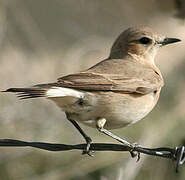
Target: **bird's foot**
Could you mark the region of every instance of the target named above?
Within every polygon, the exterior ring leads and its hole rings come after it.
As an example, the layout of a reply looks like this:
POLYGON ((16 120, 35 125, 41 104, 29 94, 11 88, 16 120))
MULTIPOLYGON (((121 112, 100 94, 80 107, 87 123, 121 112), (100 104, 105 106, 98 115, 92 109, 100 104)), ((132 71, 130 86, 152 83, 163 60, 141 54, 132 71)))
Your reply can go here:
POLYGON ((90 150, 90 146, 92 142, 92 139, 91 138, 87 136, 85 139, 87 144, 86 149, 82 151, 82 155, 86 154, 92 157, 95 155, 91 154, 95 152, 90 150))
POLYGON ((129 151, 131 155, 132 158, 135 158, 137 155, 137 159, 136 161, 137 163, 140 159, 140 152, 136 151, 136 148, 140 146, 139 145, 138 143, 135 143, 131 144, 131 150, 129 151))

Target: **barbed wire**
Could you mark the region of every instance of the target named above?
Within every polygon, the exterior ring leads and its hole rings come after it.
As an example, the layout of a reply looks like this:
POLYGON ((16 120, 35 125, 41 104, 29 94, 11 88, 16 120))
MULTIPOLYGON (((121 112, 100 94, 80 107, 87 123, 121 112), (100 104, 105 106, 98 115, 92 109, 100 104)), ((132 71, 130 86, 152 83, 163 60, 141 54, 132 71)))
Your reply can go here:
MULTIPOLYGON (((130 152, 132 157, 138 156, 137 162, 140 158, 140 153, 170 159, 176 162, 176 172, 178 172, 179 166, 184 164, 185 160, 185 146, 178 147, 172 148, 166 147, 152 148, 145 148, 138 145, 134 149, 126 145, 122 144, 118 144, 100 143, 92 143, 90 147, 90 151, 126 151, 130 152)), ((63 144, 59 144, 40 142, 28 142, 20 140, 10 139, 0 139, 0 146, 3 147, 31 147, 38 148, 43 150, 52 151, 58 151, 79 150, 83 150, 86 148, 86 144, 79 144, 73 145, 63 144)))

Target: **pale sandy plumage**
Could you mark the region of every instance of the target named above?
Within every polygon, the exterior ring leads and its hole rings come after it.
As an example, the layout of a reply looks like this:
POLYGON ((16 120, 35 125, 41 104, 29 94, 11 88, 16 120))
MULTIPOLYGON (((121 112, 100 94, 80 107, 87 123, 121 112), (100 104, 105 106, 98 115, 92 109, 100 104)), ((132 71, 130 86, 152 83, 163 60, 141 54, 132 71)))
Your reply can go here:
POLYGON ((164 45, 180 41, 179 39, 171 38, 166 38, 163 36, 146 27, 134 27, 126 30, 117 38, 112 47, 108 58, 88 69, 79 73, 69 75, 59 78, 56 83, 37 85, 31 88, 11 88, 6 91, 18 93, 19 97, 25 99, 39 97, 47 97, 56 103, 62 110, 66 112, 68 119, 81 122, 89 126, 95 127, 99 125, 101 119, 107 120, 103 124, 105 128, 110 129, 119 128, 134 123, 143 118, 151 111, 158 101, 160 92, 163 85, 163 79, 159 69, 156 66, 154 60, 156 54, 159 48, 164 45))

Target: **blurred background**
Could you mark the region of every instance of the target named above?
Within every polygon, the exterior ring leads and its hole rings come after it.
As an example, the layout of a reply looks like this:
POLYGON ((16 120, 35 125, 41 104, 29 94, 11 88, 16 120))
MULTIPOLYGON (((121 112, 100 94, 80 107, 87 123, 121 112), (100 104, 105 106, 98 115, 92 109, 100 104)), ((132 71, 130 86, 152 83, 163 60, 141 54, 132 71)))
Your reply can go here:
MULTIPOLYGON (((185 4, 183 0, 137 0, 133 1, 121 0, 112 1, 108 0, 61 0, 39 0, 35 1, 15 0, 0 0, 0 90, 12 87, 23 87, 41 83, 54 82, 58 77, 83 70, 93 65, 108 56, 111 45, 117 36, 128 27, 135 25, 145 25, 151 27, 160 33, 167 36, 182 39, 182 42, 162 48, 157 56, 156 63, 161 70, 165 80, 165 84, 158 104, 152 112, 143 120, 129 127, 112 131, 132 142, 137 142, 147 147, 157 147, 166 146, 173 147, 182 145, 185 140, 185 52, 185 26, 184 22, 185 12, 185 4)), ((184 180, 185 174, 185 167, 181 167, 179 174, 174 173, 175 163, 169 160, 151 156, 141 155, 141 159, 138 163, 126 152, 96 152, 94 157, 82 156, 81 151, 51 152, 30 148, 8 148, 0 147, 0 179, 5 180, 77 180, 92 180, 96 179, 105 180, 157 180, 172 179, 184 180)), ((85 142, 76 129, 67 121, 63 112, 51 101, 44 99, 40 99, 20 101, 12 94, 0 94, 0 138, 9 138, 30 141, 41 141, 53 143, 76 144, 85 142)), ((87 134, 96 142, 102 142, 113 143, 112 139, 101 134, 94 129, 81 125, 87 134)))

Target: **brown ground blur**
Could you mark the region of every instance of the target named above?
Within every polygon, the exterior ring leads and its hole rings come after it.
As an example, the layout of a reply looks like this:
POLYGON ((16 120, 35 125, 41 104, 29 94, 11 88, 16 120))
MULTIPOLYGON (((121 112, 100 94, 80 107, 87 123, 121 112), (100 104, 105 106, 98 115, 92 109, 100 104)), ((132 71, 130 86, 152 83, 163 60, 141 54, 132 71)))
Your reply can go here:
MULTIPOLYGON (((146 25, 165 35, 182 39, 181 43, 165 47, 159 52, 156 62, 164 75, 165 83, 158 106, 144 120, 132 126, 113 131, 131 142, 136 142, 148 147, 168 146, 172 147, 181 145, 185 138, 185 60, 185 28, 184 21, 175 17, 176 12, 174 0, 155 0, 151 1, 143 0, 130 1, 120 0, 113 1, 109 0, 77 0, 39 0, 35 1, 11 0, 0 0, 0 91, 10 87, 21 87, 33 85, 39 83, 45 83, 55 81, 57 77, 82 70, 94 64, 107 57, 110 48, 115 38, 126 28, 135 25, 146 25)), ((82 156, 80 151, 58 152, 50 152, 29 148, 0 148, 0 180, 74 180, 78 179, 87 180, 99 179, 104 180, 157 180, 172 179, 183 180, 185 176, 185 167, 181 168, 179 174, 175 174, 174 165, 171 161, 142 155, 139 164, 129 157, 129 153, 109 152, 96 152, 94 157, 82 156)), ((66 119, 63 113, 50 101, 42 99, 19 101, 13 94, 0 94, 0 138, 9 138, 30 141, 40 141, 57 143, 76 144, 84 142, 79 134, 66 119)), ((113 140, 100 134, 94 129, 82 126, 95 142, 114 142, 113 140)))

